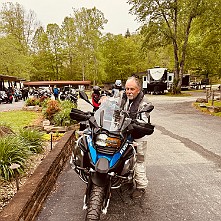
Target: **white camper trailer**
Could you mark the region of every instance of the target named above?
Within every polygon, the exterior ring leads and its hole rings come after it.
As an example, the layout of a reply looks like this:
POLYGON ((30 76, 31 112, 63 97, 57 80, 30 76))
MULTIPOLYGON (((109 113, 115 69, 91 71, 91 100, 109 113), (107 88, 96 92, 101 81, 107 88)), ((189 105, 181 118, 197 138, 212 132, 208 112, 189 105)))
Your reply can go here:
POLYGON ((167 90, 171 89, 173 84, 174 78, 174 73, 169 73, 168 71, 167 76, 167 82, 166 80, 167 84, 167 90))
POLYGON ((145 93, 151 93, 153 92, 155 94, 163 94, 167 88, 167 70, 166 68, 162 68, 156 67, 157 68, 149 69, 147 71, 147 75, 143 76, 143 89, 145 93))

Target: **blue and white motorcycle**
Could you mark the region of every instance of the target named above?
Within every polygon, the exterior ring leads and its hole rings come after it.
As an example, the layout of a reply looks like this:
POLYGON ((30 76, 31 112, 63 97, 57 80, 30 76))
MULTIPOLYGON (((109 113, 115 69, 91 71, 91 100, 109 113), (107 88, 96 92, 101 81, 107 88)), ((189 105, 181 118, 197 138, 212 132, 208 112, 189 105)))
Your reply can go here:
MULTIPOLYGON (((84 198, 84 203, 83 207, 86 211, 85 216, 85 220, 100 220, 101 213, 106 214, 109 204, 111 196, 111 190, 118 188, 127 183, 133 183, 134 173, 134 169, 136 161, 136 150, 133 142, 131 136, 134 130, 144 136, 152 134, 154 130, 154 126, 149 123, 138 123, 137 121, 130 118, 127 112, 120 110, 119 106, 114 98, 108 98, 102 103, 100 107, 95 113, 91 112, 84 112, 78 109, 72 109, 70 114, 71 118, 79 122, 83 121, 87 121, 88 127, 83 131, 80 134, 73 149, 73 153, 70 161, 71 165, 78 174, 82 181, 87 184, 86 190, 84 198)), ((81 98, 90 103, 86 94, 82 90, 79 94, 81 98)), ((150 106, 141 112, 151 112, 154 106, 150 106)))

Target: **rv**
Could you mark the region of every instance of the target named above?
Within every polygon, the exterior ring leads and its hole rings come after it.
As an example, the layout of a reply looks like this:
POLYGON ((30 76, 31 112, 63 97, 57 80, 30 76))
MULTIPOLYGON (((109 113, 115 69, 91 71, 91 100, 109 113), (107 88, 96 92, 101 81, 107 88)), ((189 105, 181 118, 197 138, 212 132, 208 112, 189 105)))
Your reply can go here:
MULTIPOLYGON (((156 67, 155 68, 147 70, 147 74, 143 76, 143 89, 145 93, 147 93, 152 94, 150 93, 157 94, 163 94, 171 88, 173 84, 174 78, 174 73, 172 73, 168 72, 166 68, 162 68, 156 67)), ((184 75, 182 79, 182 83, 181 90, 187 90, 189 87, 190 79, 190 75, 184 75)))
POLYGON ((156 67, 157 68, 149 69, 148 68, 147 73, 144 77, 143 75, 143 89, 145 93, 163 94, 168 88, 168 84, 167 81, 168 75, 167 70, 166 68, 162 68, 156 67))

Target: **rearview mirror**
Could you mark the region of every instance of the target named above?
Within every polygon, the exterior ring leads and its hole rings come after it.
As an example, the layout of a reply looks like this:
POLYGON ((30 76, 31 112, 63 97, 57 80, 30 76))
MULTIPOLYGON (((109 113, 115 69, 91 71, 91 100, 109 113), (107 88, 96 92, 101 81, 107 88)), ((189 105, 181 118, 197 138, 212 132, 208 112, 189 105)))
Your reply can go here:
POLYGON ((154 108, 155 107, 151 104, 147 105, 145 105, 139 112, 139 113, 146 112, 150 113, 154 108))
POLYGON ((81 99, 82 98, 84 100, 88 100, 88 98, 87 94, 83 91, 79 91, 79 95, 81 99))
POLYGON ((88 103, 92 105, 93 106, 91 102, 89 100, 87 94, 83 91, 79 91, 79 94, 80 98, 81 98, 87 102, 88 103))

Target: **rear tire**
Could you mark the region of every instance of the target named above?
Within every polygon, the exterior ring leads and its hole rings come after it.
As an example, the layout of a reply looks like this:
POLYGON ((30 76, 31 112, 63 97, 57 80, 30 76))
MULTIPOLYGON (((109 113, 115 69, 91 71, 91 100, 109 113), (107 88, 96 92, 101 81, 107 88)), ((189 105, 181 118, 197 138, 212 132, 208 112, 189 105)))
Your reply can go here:
POLYGON ((100 187, 93 184, 92 183, 92 187, 89 200, 88 206, 86 214, 85 221, 95 221, 100 220, 101 211, 103 203, 105 191, 105 187, 100 187))

